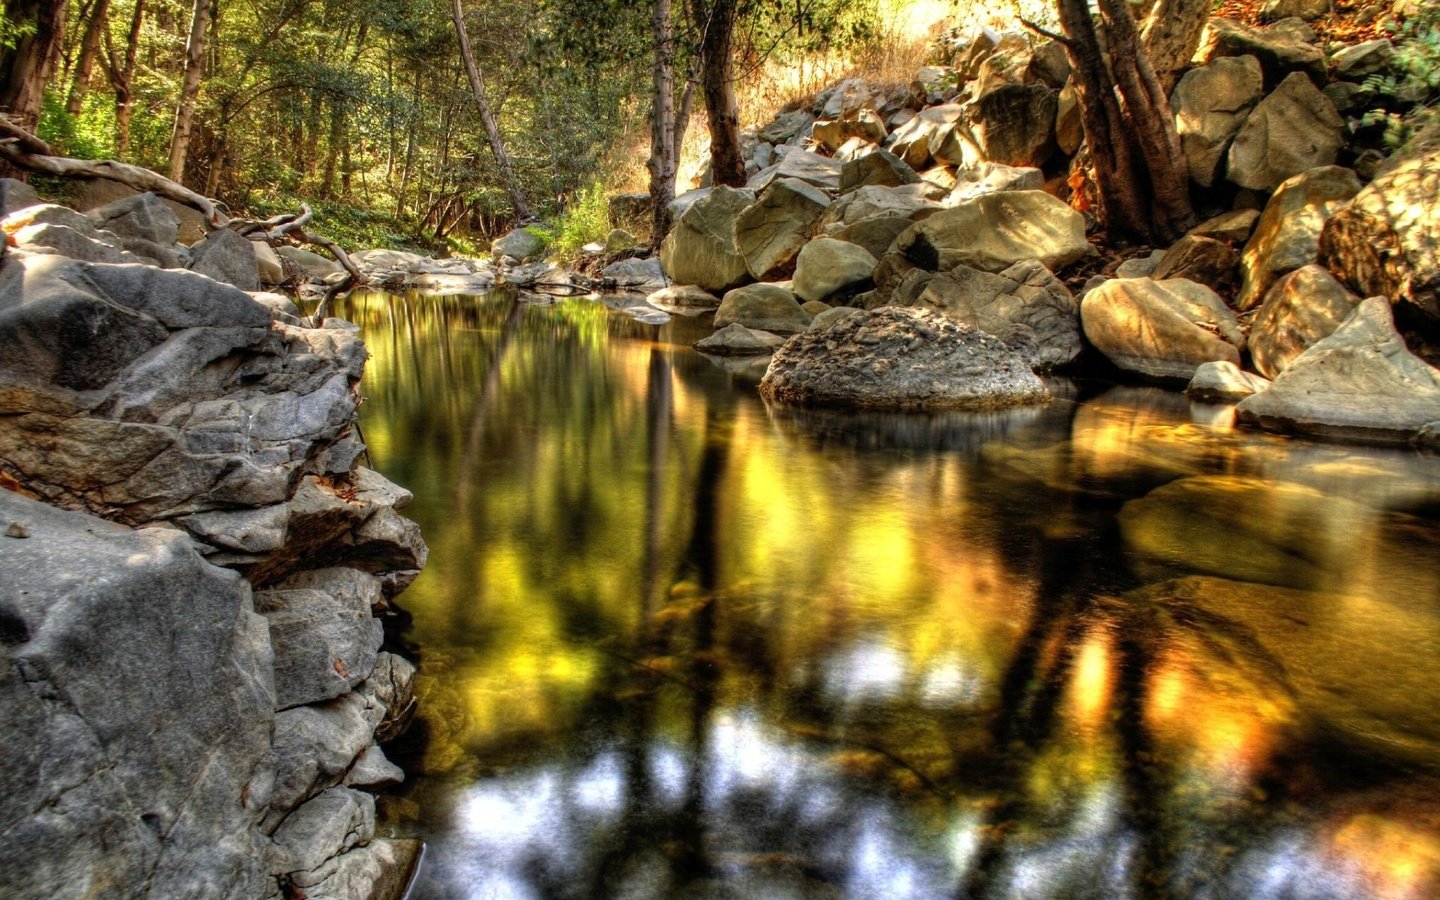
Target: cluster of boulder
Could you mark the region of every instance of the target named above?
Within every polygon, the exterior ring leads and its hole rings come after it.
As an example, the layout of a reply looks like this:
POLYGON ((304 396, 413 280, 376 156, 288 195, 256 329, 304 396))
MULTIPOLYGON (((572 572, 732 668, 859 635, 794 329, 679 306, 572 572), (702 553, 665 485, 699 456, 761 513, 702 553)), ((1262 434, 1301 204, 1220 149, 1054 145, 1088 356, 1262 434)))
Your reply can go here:
POLYGON ((1390 310, 1425 340, 1440 329, 1440 143, 1422 136, 1388 158, 1368 147, 1358 113, 1377 100, 1369 76, 1389 71, 1396 51, 1386 40, 1325 52, 1304 20, 1288 17, 1263 28, 1211 19, 1192 67, 1177 80, 1171 101, 1198 208, 1207 218, 1175 244, 1097 271, 1085 216, 1066 202, 1067 177, 1084 137, 1066 55, 1057 44, 1021 35, 985 34, 951 50, 950 65, 925 67, 907 88, 847 80, 817 95, 812 108, 786 112, 746 137, 750 177, 744 188, 702 187, 680 196, 658 258, 671 283, 648 298, 658 310, 714 309, 716 333, 696 346, 708 354, 775 354, 760 389, 774 399, 865 406, 990 406, 1044 399, 1009 382, 982 396, 949 383, 980 379, 973 366, 937 367, 981 331, 1036 373, 1073 371, 1096 362, 1140 378, 1191 382, 1194 397, 1238 403, 1240 421, 1267 428, 1384 441, 1432 440, 1440 427, 1439 372, 1408 351, 1390 310), (962 329, 939 329, 891 314, 894 308, 932 312, 962 329), (845 354, 870 362, 839 391, 831 384, 845 354))
POLYGON ((425 563, 427 550, 416 525, 400 513, 412 495, 360 464, 366 450, 354 425, 366 352, 355 327, 335 318, 311 328, 287 298, 258 291, 258 245, 224 229, 187 248, 176 245, 175 214, 150 194, 85 214, 48 204, 26 204, 25 190, 7 182, 2 226, 10 241, 0 265, 0 722, 10 739, 0 749, 0 868, 10 897, 398 897, 419 852, 416 842, 376 837, 374 788, 403 779, 379 745, 401 732, 413 710, 412 663, 382 649, 382 618, 425 563))

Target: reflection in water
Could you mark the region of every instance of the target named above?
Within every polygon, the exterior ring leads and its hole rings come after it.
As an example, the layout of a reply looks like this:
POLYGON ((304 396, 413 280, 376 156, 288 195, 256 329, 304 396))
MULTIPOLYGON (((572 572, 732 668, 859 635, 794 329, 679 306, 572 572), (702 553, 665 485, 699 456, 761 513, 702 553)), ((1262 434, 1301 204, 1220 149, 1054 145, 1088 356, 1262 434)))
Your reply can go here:
POLYGON ((584 300, 534 307, 510 298, 360 296, 340 313, 362 324, 372 352, 363 419, 375 466, 417 494, 411 510, 432 545, 431 565, 404 598, 421 667, 421 722, 391 753, 418 777, 382 805, 391 826, 432 843, 418 897, 1433 897, 1440 888, 1440 459, 1239 434, 1171 392, 1077 387, 1048 407, 1003 417, 847 415, 765 407, 746 383, 688 350, 707 323, 678 317, 659 327, 584 300))

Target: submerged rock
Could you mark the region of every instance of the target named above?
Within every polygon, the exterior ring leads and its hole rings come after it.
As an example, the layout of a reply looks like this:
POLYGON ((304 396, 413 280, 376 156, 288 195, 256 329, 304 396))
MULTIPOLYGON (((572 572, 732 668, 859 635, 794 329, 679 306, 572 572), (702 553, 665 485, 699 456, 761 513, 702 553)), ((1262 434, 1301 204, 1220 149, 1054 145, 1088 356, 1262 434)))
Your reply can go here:
POLYGON ((789 403, 877 408, 955 408, 988 409, 1048 402, 1050 393, 1023 360, 994 337, 930 311, 892 308, 849 313, 826 328, 797 335, 776 353, 759 390, 768 399, 789 403))
POLYGON ((713 334, 695 343, 695 349, 708 354, 739 356, 767 355, 773 353, 777 348, 785 343, 785 338, 768 331, 749 328, 737 322, 728 325, 718 330, 713 334))

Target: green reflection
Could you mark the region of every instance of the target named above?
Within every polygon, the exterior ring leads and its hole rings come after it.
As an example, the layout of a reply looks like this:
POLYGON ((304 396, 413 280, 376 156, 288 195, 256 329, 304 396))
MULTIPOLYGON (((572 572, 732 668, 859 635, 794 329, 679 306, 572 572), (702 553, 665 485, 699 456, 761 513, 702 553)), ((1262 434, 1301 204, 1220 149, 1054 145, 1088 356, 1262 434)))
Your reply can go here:
POLYGON ((363 420, 375 467, 416 492, 412 514, 431 543, 431 564, 403 599, 422 660, 422 728, 396 755, 424 774, 389 810, 432 841, 435 863, 421 896, 470 896, 484 883, 494 896, 664 896, 722 890, 741 896, 1257 896, 1261 877, 1277 879, 1277 896, 1427 896, 1440 873, 1439 685, 1440 466, 1434 458, 1301 444, 1192 423, 1183 397, 1125 388, 1014 415, 858 416, 765 408, 748 388, 687 349, 707 328, 694 320, 647 327, 589 300, 537 306, 511 298, 357 296, 339 313, 362 324, 371 350, 363 420))

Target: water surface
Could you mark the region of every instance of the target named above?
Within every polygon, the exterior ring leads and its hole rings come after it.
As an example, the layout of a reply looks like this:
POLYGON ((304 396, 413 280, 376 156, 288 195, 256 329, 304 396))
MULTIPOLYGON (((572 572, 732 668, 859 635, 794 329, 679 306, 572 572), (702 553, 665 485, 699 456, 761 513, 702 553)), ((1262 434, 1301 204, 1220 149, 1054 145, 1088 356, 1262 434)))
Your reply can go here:
POLYGON ((355 296, 338 313, 361 324, 371 352, 361 416, 374 467, 417 494, 409 510, 432 546, 430 566, 401 600, 414 619, 406 638, 422 665, 420 721, 390 753, 414 775, 381 809, 391 828, 430 842, 417 898, 1436 897, 1440 882, 1440 458, 1235 433, 1222 415, 1159 389, 1059 384, 1053 405, 1006 414, 856 415, 765 407, 746 374, 731 374, 688 349, 710 329, 702 320, 648 326, 592 300, 521 303, 511 296, 426 298, 375 294, 355 296))

